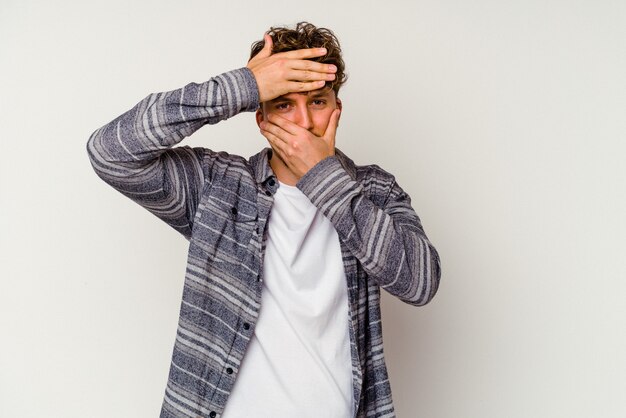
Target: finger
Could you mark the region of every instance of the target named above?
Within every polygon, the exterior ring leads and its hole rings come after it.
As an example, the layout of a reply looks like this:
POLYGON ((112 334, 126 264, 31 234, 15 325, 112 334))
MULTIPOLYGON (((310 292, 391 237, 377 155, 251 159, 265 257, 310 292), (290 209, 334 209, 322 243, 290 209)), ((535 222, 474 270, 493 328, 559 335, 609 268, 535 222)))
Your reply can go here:
POLYGON ((340 109, 335 109, 332 114, 325 132, 323 137, 332 148, 334 148, 335 138, 339 120, 341 112, 340 109))
MULTIPOLYGON (((303 130, 305 129, 289 120, 279 115, 273 114, 268 114, 268 127, 275 126, 279 128, 283 131, 288 135, 296 135, 299 130, 303 130)), ((281 134, 277 132, 273 133, 281 134)))
POLYGON ((301 70, 305 70, 323 73, 334 73, 337 71, 337 67, 332 64, 325 64, 309 60, 291 60, 290 65, 292 69, 301 70))
POLYGON ((273 43, 272 38, 268 33, 264 34, 264 44, 263 49, 256 55, 262 58, 269 57, 272 53, 273 43))
POLYGON ((284 52, 277 54, 284 58, 291 59, 304 59, 313 58, 317 57, 324 56, 327 52, 326 48, 309 48, 305 49, 300 49, 284 52))
POLYGON ((286 79, 296 81, 318 81, 322 80, 327 81, 331 81, 335 79, 335 74, 333 73, 318 72, 310 70, 292 70, 287 73, 286 79))
POLYGON ((284 154, 284 152, 286 145, 280 138, 268 131, 262 130, 261 129, 261 133, 279 153, 282 157, 284 154))
POLYGON ((281 127, 273 123, 267 121, 263 121, 260 126, 262 132, 268 132, 277 137, 283 142, 287 143, 291 134, 281 127))
POLYGON ((260 131, 263 135, 268 141, 273 149, 289 170, 293 170, 292 162, 288 154, 287 145, 281 141, 278 137, 269 132, 260 131))

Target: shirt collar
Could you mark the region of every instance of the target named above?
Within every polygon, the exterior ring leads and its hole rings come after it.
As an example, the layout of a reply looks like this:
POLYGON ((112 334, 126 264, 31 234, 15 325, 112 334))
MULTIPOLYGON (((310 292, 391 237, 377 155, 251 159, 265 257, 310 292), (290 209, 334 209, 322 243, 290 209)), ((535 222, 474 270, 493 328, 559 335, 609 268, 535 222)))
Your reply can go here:
POLYGON ((258 153, 250 157, 250 163, 254 172, 255 179, 258 184, 262 184, 271 177, 276 177, 272 170, 269 163, 270 155, 272 151, 271 148, 267 147, 262 150, 258 153))
MULTIPOLYGON (((275 178, 275 175, 269 163, 269 160, 272 152, 271 148, 267 147, 251 157, 250 158, 250 163, 253 169, 255 178, 257 184, 262 184, 270 178, 275 178)), ((356 167, 353 161, 337 148, 335 148, 335 155, 343 167, 353 180, 356 180, 356 167)))

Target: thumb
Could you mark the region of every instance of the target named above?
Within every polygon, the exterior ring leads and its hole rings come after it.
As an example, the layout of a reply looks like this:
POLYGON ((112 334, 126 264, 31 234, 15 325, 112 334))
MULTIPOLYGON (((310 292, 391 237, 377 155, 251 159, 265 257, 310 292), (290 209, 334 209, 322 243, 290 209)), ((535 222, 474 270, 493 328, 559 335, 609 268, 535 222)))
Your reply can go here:
POLYGON ((341 109, 335 109, 332 114, 330 120, 323 137, 330 146, 334 149, 335 143, 335 138, 339 120, 340 119, 341 109))
POLYGON ((272 38, 268 33, 264 34, 264 44, 263 49, 259 52, 258 56, 265 58, 265 57, 269 57, 272 53, 273 43, 272 38))

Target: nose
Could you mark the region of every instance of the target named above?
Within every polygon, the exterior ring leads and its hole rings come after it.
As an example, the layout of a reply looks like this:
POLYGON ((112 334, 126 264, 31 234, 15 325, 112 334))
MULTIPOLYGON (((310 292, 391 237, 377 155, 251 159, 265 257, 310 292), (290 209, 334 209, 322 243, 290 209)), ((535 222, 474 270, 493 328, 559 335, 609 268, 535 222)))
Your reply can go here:
POLYGON ((313 129, 313 124, 312 119, 309 108, 305 105, 306 106, 298 106, 295 113, 295 118, 294 122, 303 128, 309 130, 313 129))

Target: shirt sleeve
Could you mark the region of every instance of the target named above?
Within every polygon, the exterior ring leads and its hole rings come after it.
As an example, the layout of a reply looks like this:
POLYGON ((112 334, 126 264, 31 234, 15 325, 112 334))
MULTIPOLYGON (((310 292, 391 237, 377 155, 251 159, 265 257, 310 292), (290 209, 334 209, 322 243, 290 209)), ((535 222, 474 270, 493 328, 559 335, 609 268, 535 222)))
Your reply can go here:
POLYGON ((150 94, 131 109, 97 130, 91 135, 87 143, 87 152, 91 163, 97 175, 110 185, 157 216, 189 239, 191 234, 193 220, 204 184, 211 179, 211 166, 216 153, 201 147, 174 146, 206 124, 214 124, 233 116, 243 111, 255 111, 259 104, 258 87, 251 71, 246 67, 224 73, 200 84, 191 83, 180 89, 167 92, 150 94))
POLYGON ((433 298, 438 289, 441 273, 439 255, 425 234, 418 216, 412 207, 410 198, 387 172, 383 177, 381 169, 373 171, 371 180, 385 186, 387 191, 385 202, 381 207, 367 197, 361 184, 352 179, 334 155, 321 161, 298 180, 297 186, 311 201, 333 224, 341 240, 359 261, 366 272, 384 289, 404 302, 417 306, 426 304, 433 298))

